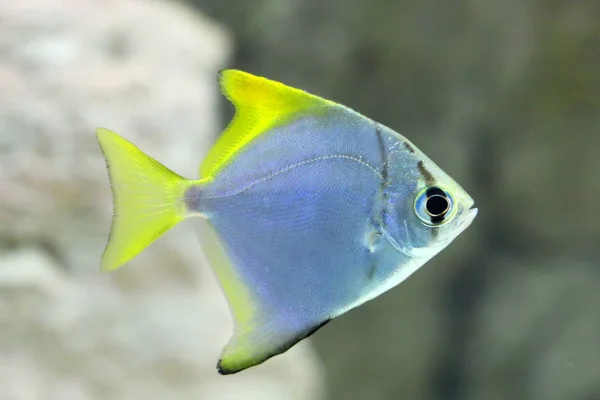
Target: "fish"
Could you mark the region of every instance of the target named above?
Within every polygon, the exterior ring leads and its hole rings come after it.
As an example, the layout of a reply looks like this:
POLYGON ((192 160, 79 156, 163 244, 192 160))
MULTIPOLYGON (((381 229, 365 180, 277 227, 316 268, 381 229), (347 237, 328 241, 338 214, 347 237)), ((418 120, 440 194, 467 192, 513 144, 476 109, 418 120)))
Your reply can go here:
POLYGON ((113 271, 126 264, 162 235, 184 220, 195 219, 201 249, 220 285, 233 320, 233 332, 223 348, 217 363, 217 372, 226 376, 256 366, 286 351, 334 319, 377 297, 401 283, 447 246, 472 223, 477 213, 472 197, 453 179, 404 136, 346 106, 274 80, 235 69, 219 70, 217 81, 223 95, 233 104, 235 111, 232 119, 200 162, 198 179, 185 178, 157 161, 125 138, 106 128, 96 128, 96 136, 104 156, 112 191, 113 213, 109 236, 100 264, 101 271, 113 271))

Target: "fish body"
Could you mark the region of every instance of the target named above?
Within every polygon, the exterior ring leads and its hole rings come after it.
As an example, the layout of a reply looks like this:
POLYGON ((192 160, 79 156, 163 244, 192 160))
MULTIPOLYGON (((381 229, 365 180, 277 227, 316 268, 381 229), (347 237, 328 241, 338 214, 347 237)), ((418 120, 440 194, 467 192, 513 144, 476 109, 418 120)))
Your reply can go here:
POLYGON ((186 179, 163 166, 116 133, 101 128, 96 133, 106 159, 113 191, 115 213, 102 264, 103 270, 114 270, 134 257, 155 239, 182 220, 192 217, 197 219, 201 246, 223 289, 235 322, 234 334, 223 350, 217 367, 220 374, 231 374, 259 364, 285 351, 333 319, 396 286, 444 248, 470 224, 477 213, 472 198, 452 179, 405 137, 345 106, 271 80, 236 70, 223 70, 219 79, 222 90, 236 108, 236 115, 200 165, 200 179, 186 179))

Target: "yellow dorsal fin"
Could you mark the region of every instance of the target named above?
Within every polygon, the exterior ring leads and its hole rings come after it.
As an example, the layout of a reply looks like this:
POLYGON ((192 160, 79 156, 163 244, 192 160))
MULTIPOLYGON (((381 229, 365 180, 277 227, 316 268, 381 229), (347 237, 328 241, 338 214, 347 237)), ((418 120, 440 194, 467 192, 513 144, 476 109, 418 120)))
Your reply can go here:
POLYGON ((279 125, 288 122, 301 111, 324 109, 336 103, 269 79, 234 69, 220 70, 219 81, 223 93, 235 106, 236 112, 231 122, 208 153, 200 167, 200 176, 203 181, 211 181, 221 168, 228 163, 235 154, 247 144, 266 131, 279 125))

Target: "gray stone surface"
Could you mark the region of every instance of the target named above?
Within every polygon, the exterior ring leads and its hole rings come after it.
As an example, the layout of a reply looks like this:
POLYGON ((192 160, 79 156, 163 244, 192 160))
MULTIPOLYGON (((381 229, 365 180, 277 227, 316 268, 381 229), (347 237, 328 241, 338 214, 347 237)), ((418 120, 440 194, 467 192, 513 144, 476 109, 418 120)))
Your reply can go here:
POLYGON ((194 178, 203 154, 222 126, 216 75, 231 55, 232 35, 208 18, 174 2, 142 0, 21 0, 0 3, 0 400, 237 399, 290 400, 319 399, 322 388, 320 365, 308 342, 245 373, 227 377, 218 376, 215 366, 220 352, 231 332, 232 324, 224 298, 199 249, 191 220, 171 231, 123 269, 107 275, 99 272, 99 261, 108 233, 112 209, 110 188, 103 159, 93 131, 98 125, 117 131, 177 172, 194 178))

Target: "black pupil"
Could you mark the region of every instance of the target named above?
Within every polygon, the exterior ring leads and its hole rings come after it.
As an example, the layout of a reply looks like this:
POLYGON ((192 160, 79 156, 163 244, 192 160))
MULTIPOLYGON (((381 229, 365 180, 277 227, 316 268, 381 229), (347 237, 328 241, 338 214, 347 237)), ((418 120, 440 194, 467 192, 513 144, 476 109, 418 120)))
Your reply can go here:
POLYGON ((447 210, 449 206, 448 201, 445 196, 440 195, 436 194, 436 195, 432 196, 427 199, 426 206, 427 211, 430 215, 435 217, 443 215, 447 210))

